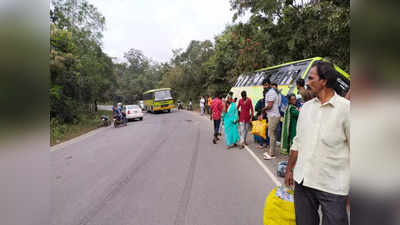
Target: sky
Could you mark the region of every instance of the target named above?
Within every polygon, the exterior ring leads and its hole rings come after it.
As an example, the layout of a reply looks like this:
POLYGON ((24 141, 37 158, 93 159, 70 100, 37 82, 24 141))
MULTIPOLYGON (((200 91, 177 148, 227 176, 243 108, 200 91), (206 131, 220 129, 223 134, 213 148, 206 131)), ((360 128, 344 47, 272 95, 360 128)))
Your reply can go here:
MULTIPOLYGON (((142 51, 144 55, 158 62, 167 62, 172 56, 172 50, 180 48, 186 49, 191 40, 213 40, 215 36, 219 34, 224 30, 225 26, 232 23, 232 19, 233 13, 230 9, 229 0, 88 0, 106 17, 106 29, 103 34, 103 49, 110 57, 117 57, 118 61, 123 61, 123 54, 132 48, 138 49, 142 51)), ((245 21, 245 17, 241 20, 245 21)))

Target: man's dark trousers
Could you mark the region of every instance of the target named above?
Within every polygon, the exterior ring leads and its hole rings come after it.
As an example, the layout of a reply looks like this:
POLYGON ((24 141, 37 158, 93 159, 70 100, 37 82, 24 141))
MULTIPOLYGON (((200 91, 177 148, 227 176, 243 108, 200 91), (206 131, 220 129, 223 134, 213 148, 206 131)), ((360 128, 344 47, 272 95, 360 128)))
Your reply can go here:
POLYGON ((214 137, 218 137, 219 129, 221 120, 214 120, 214 137))
POLYGON ((296 218, 296 225, 319 225, 320 219, 318 212, 318 209, 321 204, 322 214, 322 225, 348 225, 348 217, 346 209, 346 202, 347 196, 338 195, 329 193, 304 186, 295 182, 294 199, 296 218))

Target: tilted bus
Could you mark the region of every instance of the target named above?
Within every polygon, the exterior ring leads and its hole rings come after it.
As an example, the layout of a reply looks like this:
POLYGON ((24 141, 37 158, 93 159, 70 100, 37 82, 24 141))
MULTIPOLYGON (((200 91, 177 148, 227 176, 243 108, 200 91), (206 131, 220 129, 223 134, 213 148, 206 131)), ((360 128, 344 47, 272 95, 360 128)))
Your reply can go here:
MULTIPOLYGON (((263 90, 262 81, 269 76, 271 83, 278 83, 278 88, 284 96, 291 93, 297 94, 296 80, 302 78, 307 81, 310 70, 313 65, 319 61, 327 61, 326 59, 319 57, 315 57, 313 58, 290 62, 257 70, 250 73, 240 75, 231 89, 233 93, 233 97, 241 98, 240 94, 244 89, 247 93, 247 96, 251 98, 254 107, 259 99, 263 98, 263 90)), ((337 84, 335 90, 340 96, 345 96, 350 87, 350 75, 335 65, 334 66, 339 75, 337 79, 337 84)))

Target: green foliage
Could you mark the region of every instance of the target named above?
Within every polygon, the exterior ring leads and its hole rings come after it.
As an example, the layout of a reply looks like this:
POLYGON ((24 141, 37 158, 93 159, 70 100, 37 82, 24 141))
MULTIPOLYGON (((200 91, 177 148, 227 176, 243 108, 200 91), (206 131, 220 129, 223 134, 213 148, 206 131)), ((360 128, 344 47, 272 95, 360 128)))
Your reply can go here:
POLYGON ((117 76, 118 88, 115 94, 115 101, 121 101, 127 104, 131 104, 135 103, 143 98, 143 93, 148 90, 158 87, 158 84, 161 79, 162 69, 163 71, 163 66, 157 63, 153 62, 143 54, 140 50, 136 49, 131 49, 123 55, 128 63, 115 64, 115 71, 117 76))
POLYGON ((116 80, 113 71, 113 64, 111 59, 101 50, 101 33, 104 28, 104 24, 105 20, 93 5, 89 4, 86 0, 74 1, 53 0, 50 15, 50 63, 49 63, 51 78, 51 82, 49 90, 50 106, 50 118, 55 118, 62 123, 65 122, 70 123, 77 120, 77 115, 79 111, 89 111, 89 105, 98 101, 106 101, 110 99, 112 94, 111 91, 116 84, 116 80))
POLYGON ((103 126, 103 123, 101 119, 101 115, 105 115, 112 119, 112 111, 99 111, 96 113, 79 113, 76 115, 77 119, 70 123, 65 123, 61 121, 56 118, 52 118, 50 121, 50 144, 51 146, 68 140, 88 132, 99 127, 103 126))
POLYGON ((319 56, 327 58, 346 71, 349 71, 350 49, 350 1, 344 0, 327 1, 329 0, 311 1, 305 0, 302 5, 300 1, 284 0, 230 0, 231 8, 234 12, 233 21, 248 12, 252 15, 247 23, 239 23, 229 26, 220 34, 215 37, 215 45, 210 44, 206 55, 201 47, 202 41, 192 41, 184 52, 180 50, 173 51, 174 55, 169 68, 163 75, 161 85, 172 87, 175 91, 178 98, 185 100, 189 98, 198 100, 200 95, 214 95, 219 92, 227 92, 240 74, 262 68, 292 61, 319 56))
POLYGON ((174 50, 174 57, 172 58, 169 66, 164 66, 164 72, 159 87, 169 87, 173 88, 173 94, 175 98, 187 101, 191 98, 196 99, 201 95, 205 95, 215 87, 208 85, 214 80, 213 78, 215 70, 215 48, 212 42, 208 40, 204 41, 191 41, 191 42, 185 51, 179 50, 174 50))
POLYGON ((247 12, 252 13, 247 23, 238 23, 226 26, 225 30, 215 37, 214 41, 206 40, 202 41, 194 40, 184 49, 173 50, 173 56, 170 62, 161 64, 154 62, 138 49, 131 48, 124 55, 126 63, 115 63, 103 52, 101 40, 105 19, 88 0, 52 0, 50 14, 50 60, 51 84, 49 89, 50 105, 50 116, 52 123, 56 124, 52 132, 62 132, 64 122, 70 124, 82 121, 81 115, 90 110, 90 106, 97 102, 123 102, 127 104, 135 103, 143 98, 142 94, 147 90, 164 87, 170 87, 175 98, 186 102, 191 98, 195 106, 200 95, 215 95, 221 92, 226 93, 240 74, 273 65, 318 56, 326 57, 346 71, 349 71, 350 49, 350 0, 335 0, 305 1, 281 0, 229 0, 234 14, 233 21, 247 12))
MULTIPOLYGON (((256 56, 264 66, 277 64, 289 61, 296 60, 318 56, 326 57, 345 70, 349 72, 350 48, 350 1, 343 0, 329 1, 322 0, 315 4, 309 3, 313 1, 304 1, 304 4, 299 4, 298 1, 276 0, 253 0, 249 1, 237 0, 231 0, 231 4, 236 16, 242 15, 246 10, 250 10, 252 15, 248 23, 237 25, 237 29, 243 37, 248 38, 260 44, 261 50, 256 56)), ((246 46, 242 44, 241 49, 246 49, 246 46)), ((241 67, 241 71, 245 71, 248 69, 241 67)), ((252 58, 246 56, 247 59, 252 58)))

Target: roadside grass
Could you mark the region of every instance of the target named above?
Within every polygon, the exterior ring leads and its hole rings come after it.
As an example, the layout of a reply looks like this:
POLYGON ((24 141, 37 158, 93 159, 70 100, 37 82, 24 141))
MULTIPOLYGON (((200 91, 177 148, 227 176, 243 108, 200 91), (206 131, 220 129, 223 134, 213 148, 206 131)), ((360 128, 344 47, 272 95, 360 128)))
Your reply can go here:
POLYGON ((50 120, 50 147, 55 145, 69 140, 103 126, 102 120, 100 119, 101 115, 106 115, 111 121, 112 117, 112 111, 105 111, 99 110, 95 113, 83 113, 79 115, 77 120, 70 124, 65 123, 61 123, 55 119, 50 120))

